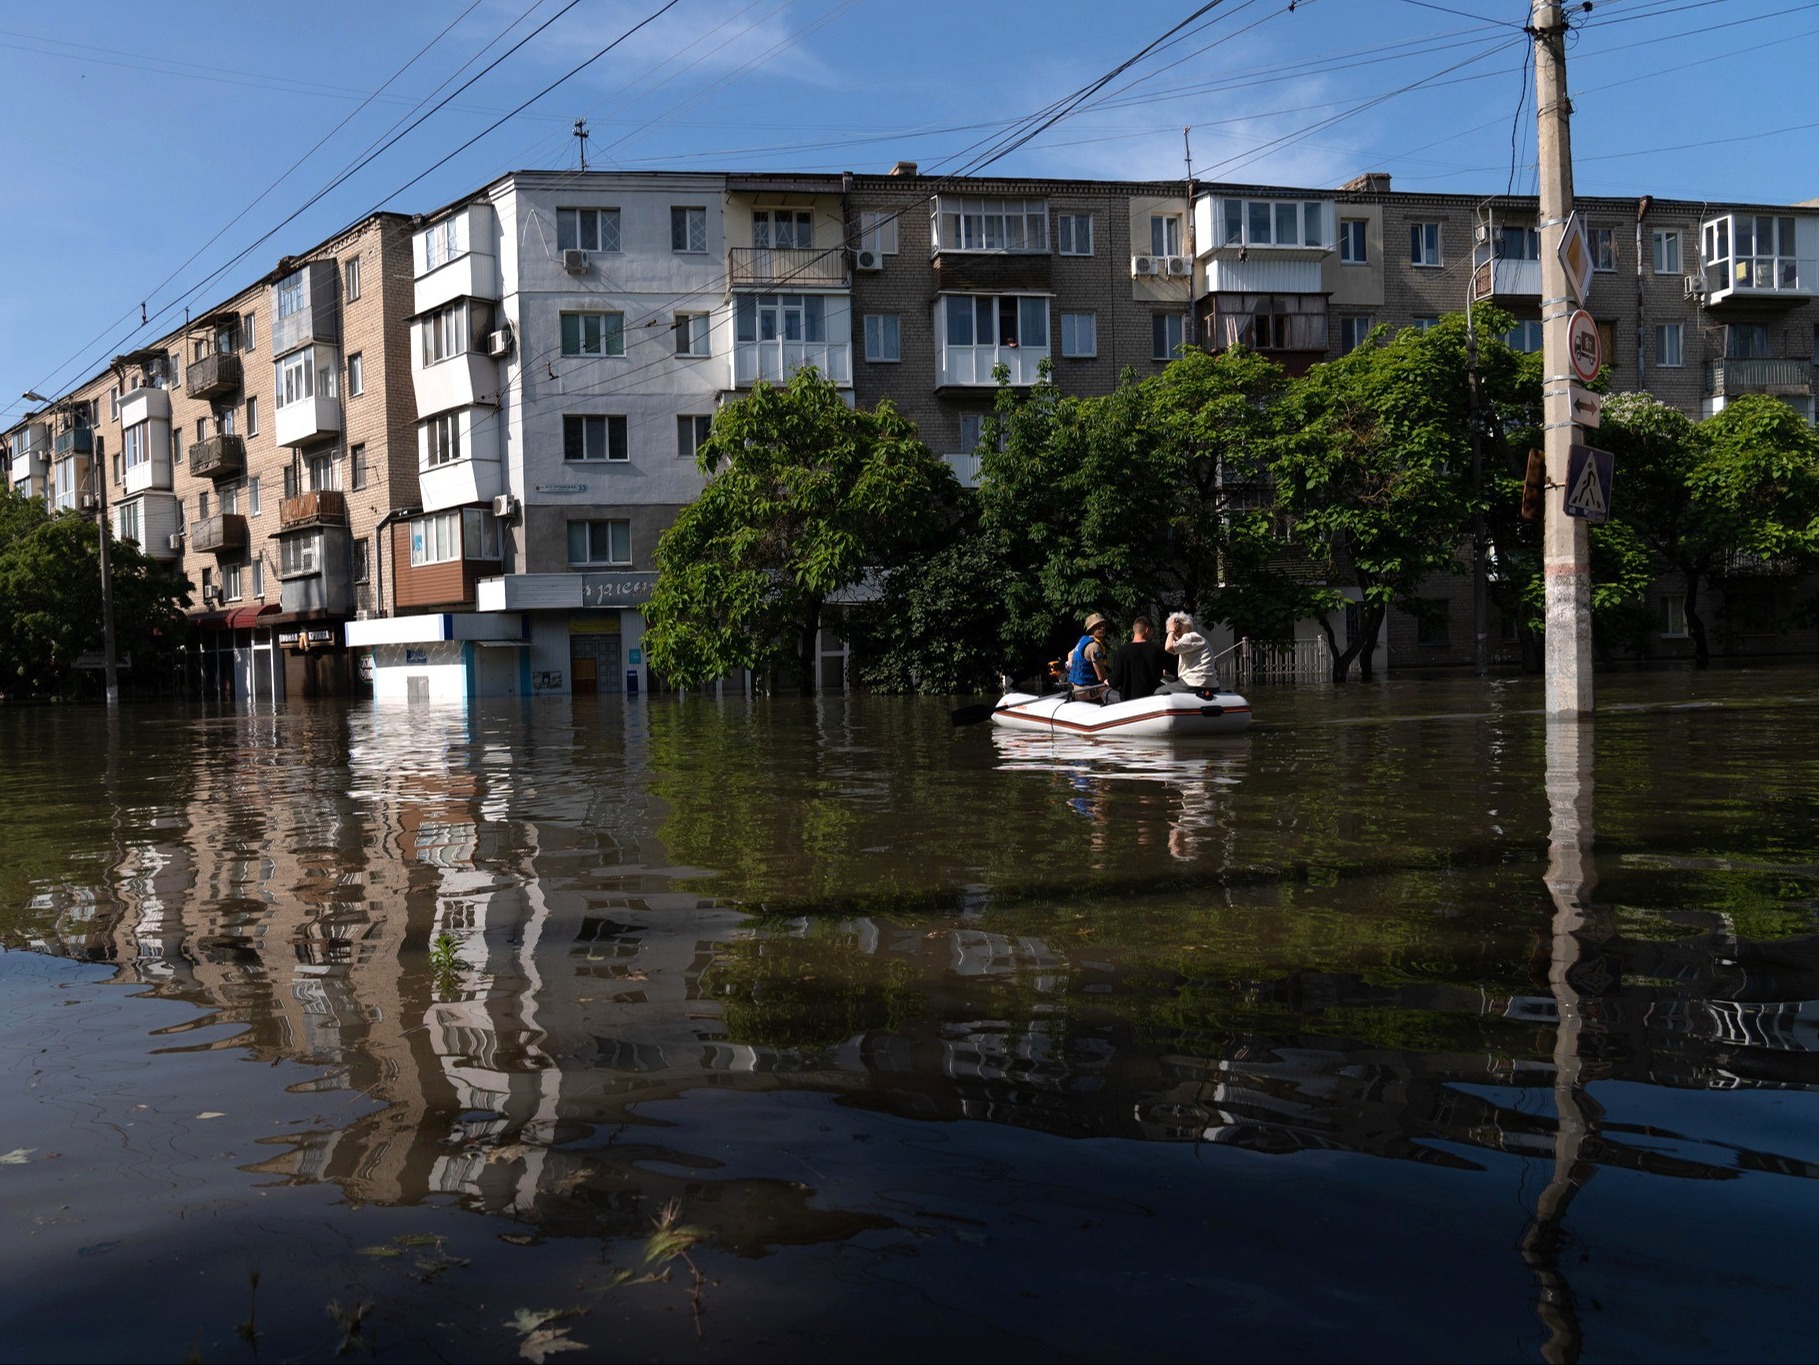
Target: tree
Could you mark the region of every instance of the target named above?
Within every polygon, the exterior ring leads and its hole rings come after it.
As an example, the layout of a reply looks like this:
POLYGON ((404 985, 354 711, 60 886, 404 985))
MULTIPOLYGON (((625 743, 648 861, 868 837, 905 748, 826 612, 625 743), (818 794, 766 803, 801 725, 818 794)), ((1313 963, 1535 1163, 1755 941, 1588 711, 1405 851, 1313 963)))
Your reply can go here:
MULTIPOLYGON (((13 698, 69 696, 79 692, 83 676, 76 666, 79 656, 103 646, 98 538, 96 524, 75 513, 48 514, 40 500, 0 491, 0 693, 13 698)), ((157 676, 185 634, 183 611, 190 601, 187 581, 171 575, 129 543, 115 542, 111 549, 111 576, 120 655, 131 656, 141 678, 157 676)))
POLYGON ((658 582, 645 612, 650 666, 684 686, 709 681, 736 670, 787 661, 803 686, 810 685, 824 605, 877 572, 887 572, 934 538, 947 523, 957 490, 951 471, 918 440, 915 428, 886 401, 870 412, 850 407, 836 386, 806 367, 781 388, 760 382, 750 395, 721 409, 697 459, 710 481, 698 500, 684 508, 657 548, 658 582))

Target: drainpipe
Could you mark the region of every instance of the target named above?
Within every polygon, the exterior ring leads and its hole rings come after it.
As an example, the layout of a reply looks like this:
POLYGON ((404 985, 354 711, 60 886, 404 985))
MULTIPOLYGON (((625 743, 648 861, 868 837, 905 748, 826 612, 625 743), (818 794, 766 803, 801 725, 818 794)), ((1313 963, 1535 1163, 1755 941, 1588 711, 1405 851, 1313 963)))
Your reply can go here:
POLYGON ((1644 221, 1653 197, 1645 195, 1637 202, 1635 234, 1636 262, 1636 278, 1637 378, 1636 387, 1639 392, 1647 391, 1646 344, 1645 319, 1646 315, 1645 296, 1645 278, 1643 261, 1644 221))

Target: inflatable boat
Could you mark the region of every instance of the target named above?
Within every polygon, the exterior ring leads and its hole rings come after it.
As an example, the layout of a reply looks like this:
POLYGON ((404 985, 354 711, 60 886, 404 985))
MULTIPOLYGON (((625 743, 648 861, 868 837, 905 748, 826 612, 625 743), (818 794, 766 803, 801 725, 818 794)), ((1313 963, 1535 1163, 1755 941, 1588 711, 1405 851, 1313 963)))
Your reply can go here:
POLYGON ((1069 734, 1095 738, 1173 738, 1238 735, 1250 725, 1251 713, 1247 699, 1234 692, 1205 688, 1199 692, 1155 695, 1105 704, 1071 701, 1065 694, 1037 695, 1013 691, 1005 693, 991 711, 992 724, 1009 729, 1069 734))

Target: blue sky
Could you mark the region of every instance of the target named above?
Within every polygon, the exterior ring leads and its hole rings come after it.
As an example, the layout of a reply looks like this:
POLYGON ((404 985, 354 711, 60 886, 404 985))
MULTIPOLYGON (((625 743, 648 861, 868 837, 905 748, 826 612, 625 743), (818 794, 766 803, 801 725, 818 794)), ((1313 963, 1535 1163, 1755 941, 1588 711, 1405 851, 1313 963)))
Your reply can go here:
MULTIPOLYGON (((587 119, 593 167, 882 171, 907 158, 929 172, 965 168, 1009 128, 1100 77, 1194 12, 1193 2, 1140 6, 1080 0, 683 0, 440 168, 428 169, 657 10, 665 0, 317 0, 305 5, 189 0, 167 5, 81 0, 61 7, 9 5, 0 19, 0 71, 9 111, 0 159, 11 202, 0 220, 0 422, 17 418, 26 387, 53 395, 205 306, 377 207, 421 212, 511 169, 574 166, 573 120, 587 119), (458 86, 527 35, 524 45, 442 106, 458 86)), ((1044 133, 990 165, 990 172, 1044 176, 1175 177, 1183 173, 1183 126, 1189 127, 1196 171, 1207 178, 1331 187, 1367 169, 1392 172, 1396 188, 1465 192, 1533 191, 1534 129, 1522 0, 1227 0, 1044 133)), ((1809 81, 1819 50, 1819 0, 1598 0, 1568 50, 1577 186, 1581 193, 1790 203, 1819 196, 1819 119, 1809 81)))

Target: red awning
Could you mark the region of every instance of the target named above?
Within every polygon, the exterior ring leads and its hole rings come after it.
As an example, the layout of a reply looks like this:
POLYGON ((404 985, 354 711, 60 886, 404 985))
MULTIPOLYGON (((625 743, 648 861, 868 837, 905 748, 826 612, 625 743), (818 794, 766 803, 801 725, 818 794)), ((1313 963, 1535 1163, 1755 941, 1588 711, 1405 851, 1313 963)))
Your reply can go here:
POLYGON ((277 603, 237 608, 228 613, 224 625, 229 629, 245 629, 253 627, 262 617, 278 615, 281 609, 277 603))

